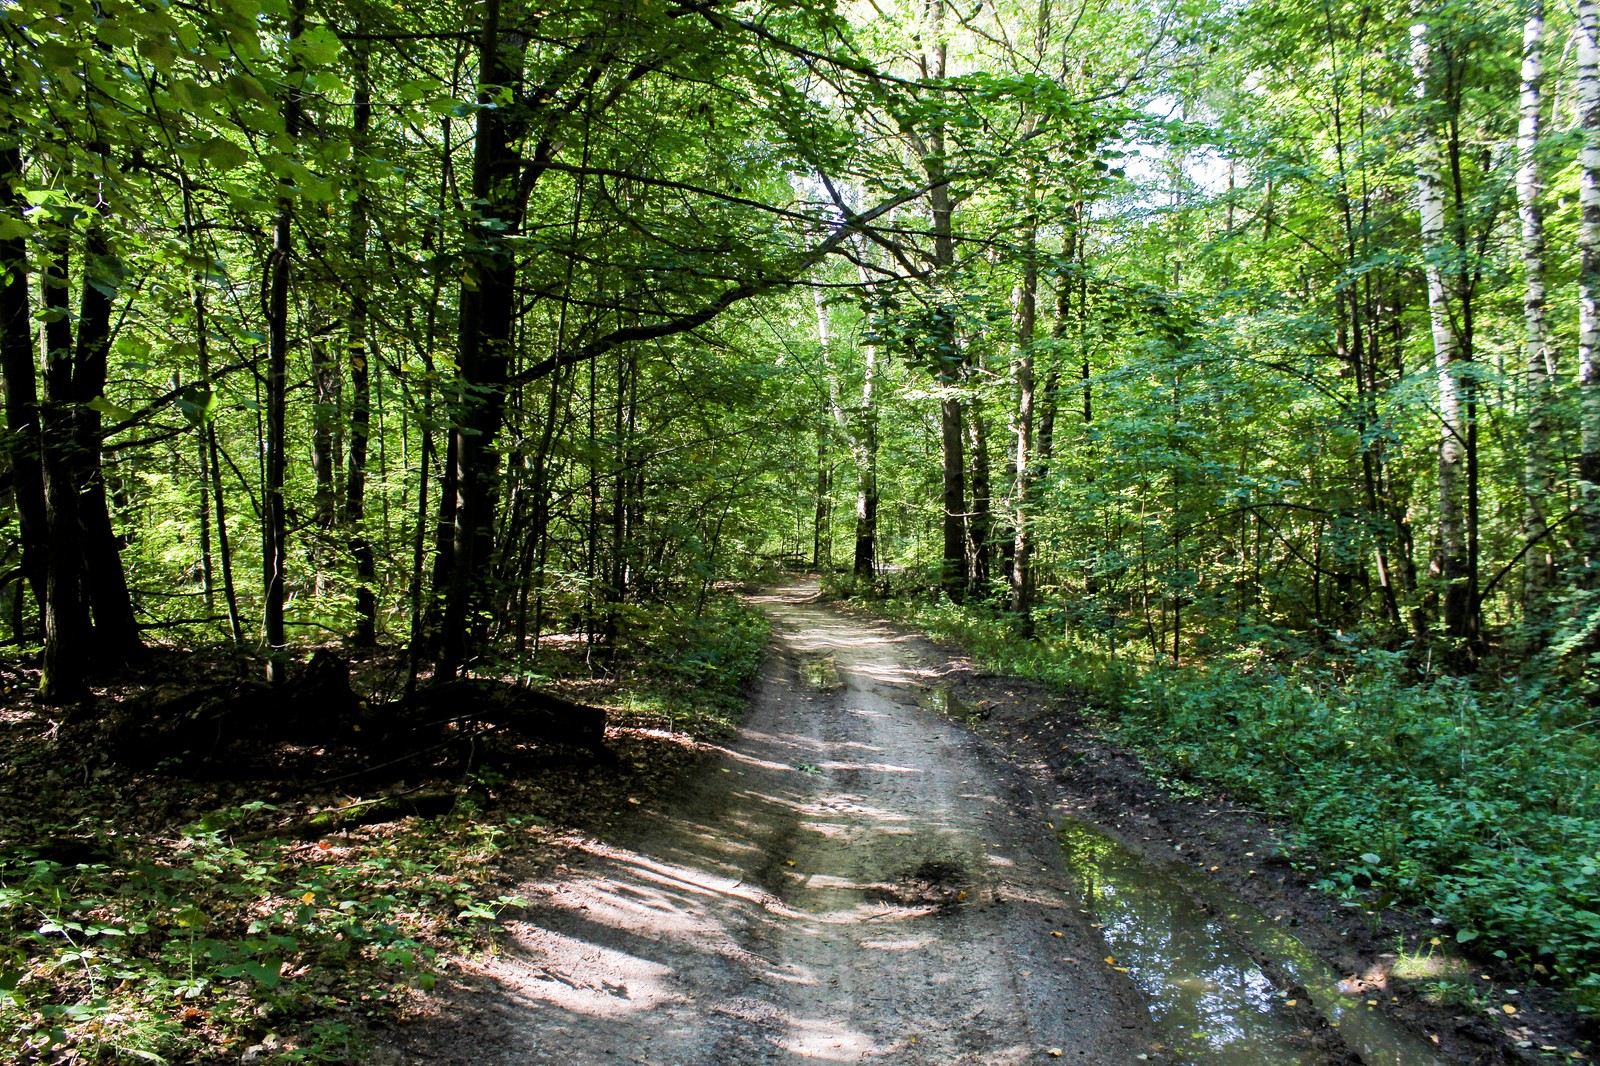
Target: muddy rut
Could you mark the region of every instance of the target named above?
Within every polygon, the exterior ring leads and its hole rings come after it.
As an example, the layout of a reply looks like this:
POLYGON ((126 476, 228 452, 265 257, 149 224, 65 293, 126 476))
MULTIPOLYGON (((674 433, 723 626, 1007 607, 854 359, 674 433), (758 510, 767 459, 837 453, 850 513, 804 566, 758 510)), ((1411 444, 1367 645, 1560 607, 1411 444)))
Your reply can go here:
POLYGON ((475 965, 475 992, 458 994, 432 1046, 406 1049, 412 1061, 496 1063, 648 1063, 652 1066, 879 1061, 902 1063, 1138 1062, 1152 1046, 1147 1011, 1123 974, 1104 963, 1105 946, 1085 916, 1045 814, 1020 777, 967 730, 923 706, 932 661, 924 642, 827 611, 798 586, 757 599, 774 620, 775 641, 745 725, 663 809, 640 815, 611 842, 577 841, 566 865, 523 892, 533 902, 504 953, 475 965))

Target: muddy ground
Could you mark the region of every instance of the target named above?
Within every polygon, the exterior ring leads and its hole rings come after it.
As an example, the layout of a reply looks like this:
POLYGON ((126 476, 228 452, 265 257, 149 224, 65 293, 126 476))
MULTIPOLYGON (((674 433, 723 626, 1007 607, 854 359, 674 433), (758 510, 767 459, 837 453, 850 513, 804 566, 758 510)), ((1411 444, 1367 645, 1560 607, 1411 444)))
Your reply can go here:
MULTIPOLYGON (((1146 994, 1108 946, 1110 933, 1087 906, 1082 877, 1064 864, 1056 830, 1069 817, 1093 825, 1152 865, 1184 863, 1257 907, 1349 977, 1340 992, 1411 1027, 1438 1063, 1571 1060, 1582 1031, 1525 985, 1512 995, 1497 973, 1472 964, 1486 1003, 1517 1003, 1517 1015, 1440 1008, 1390 972, 1399 945, 1437 934, 1424 919, 1354 909, 1311 891, 1284 830, 1215 796, 1189 800, 1160 785, 1133 757, 1093 734, 1078 707, 1029 683, 977 671, 968 659, 886 624, 815 603, 814 586, 798 585, 755 598, 774 619, 775 641, 739 736, 707 753, 663 802, 640 803, 602 839, 577 834, 521 890, 531 902, 494 955, 458 963, 451 982, 415 1023, 390 1034, 383 1056, 394 1063, 631 1063, 696 1066, 813 1061, 936 1064, 1211 1062, 1153 1022, 1146 994)), ((1261 957, 1292 1045, 1275 1061, 1317 1064, 1358 1062, 1321 1007, 1261 957)))

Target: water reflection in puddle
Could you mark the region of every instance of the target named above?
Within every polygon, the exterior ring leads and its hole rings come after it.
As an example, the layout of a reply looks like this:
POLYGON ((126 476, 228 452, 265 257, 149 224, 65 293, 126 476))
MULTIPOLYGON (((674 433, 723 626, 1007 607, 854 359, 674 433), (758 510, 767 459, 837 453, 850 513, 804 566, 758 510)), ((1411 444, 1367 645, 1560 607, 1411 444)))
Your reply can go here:
POLYGON ((828 654, 805 657, 800 661, 800 673, 806 684, 813 688, 825 690, 841 687, 842 683, 839 673, 836 657, 828 654))
POLYGON ((977 709, 970 704, 950 693, 947 689, 939 687, 920 687, 917 692, 917 701, 920 706, 957 719, 969 720, 979 717, 977 709))
POLYGON ((1177 867, 1161 868, 1143 861, 1115 841, 1080 823, 1068 820, 1059 834, 1069 867, 1081 878, 1087 908, 1094 914, 1113 953, 1114 965, 1124 968, 1150 1001, 1154 1018, 1181 1063, 1251 1066, 1310 1065, 1326 1060, 1309 1044, 1309 1034, 1284 1010, 1284 996, 1253 962, 1238 938, 1246 938, 1255 951, 1272 959, 1310 992, 1313 1001, 1367 1066, 1437 1066, 1442 1062, 1427 1044, 1360 999, 1342 996, 1337 989, 1339 977, 1285 931, 1196 872, 1177 867), (1208 914, 1197 899, 1226 920, 1208 914))

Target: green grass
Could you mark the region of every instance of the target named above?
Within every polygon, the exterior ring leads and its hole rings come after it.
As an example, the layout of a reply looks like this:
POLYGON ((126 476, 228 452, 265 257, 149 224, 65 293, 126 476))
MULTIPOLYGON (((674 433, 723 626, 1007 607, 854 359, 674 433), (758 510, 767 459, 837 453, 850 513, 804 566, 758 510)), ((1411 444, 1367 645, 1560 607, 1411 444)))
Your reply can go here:
POLYGON ((1018 640, 1006 619, 923 599, 900 602, 897 616, 970 650, 989 666, 1090 694, 1102 724, 1113 736, 1180 775, 1213 783, 1258 807, 1293 819, 1302 842, 1333 863, 1320 887, 1356 900, 1401 900, 1441 916, 1472 951, 1501 956, 1568 990, 1582 1009, 1600 1009, 1600 803, 1593 778, 1600 747, 1588 705, 1536 680, 1515 680, 1488 687, 1449 677, 1418 682, 1401 655, 1352 644, 1320 656, 1282 656, 1265 639, 1180 666, 1117 653, 1089 635, 1039 641, 1018 640))

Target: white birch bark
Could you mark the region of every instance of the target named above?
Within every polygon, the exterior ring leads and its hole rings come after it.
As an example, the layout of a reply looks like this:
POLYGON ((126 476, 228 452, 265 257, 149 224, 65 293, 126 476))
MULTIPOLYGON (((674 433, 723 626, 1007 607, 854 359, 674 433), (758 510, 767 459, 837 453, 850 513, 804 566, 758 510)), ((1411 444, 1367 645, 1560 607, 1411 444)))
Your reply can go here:
POLYGON ((1527 554, 1524 581, 1524 615, 1530 623, 1541 619, 1553 580, 1553 556, 1546 541, 1546 507, 1554 486, 1549 449, 1551 380, 1554 375, 1553 356, 1546 325, 1545 242, 1541 201, 1542 182, 1538 157, 1542 111, 1544 15, 1543 0, 1529 0, 1524 29, 1518 140, 1519 165, 1516 180, 1525 281, 1524 298, 1524 358, 1528 411, 1525 434, 1524 490, 1525 498, 1523 533, 1528 542, 1534 544, 1527 554))
MULTIPOLYGON (((1591 572, 1600 561, 1596 558, 1600 535, 1600 4, 1595 0, 1579 0, 1577 7, 1577 111, 1583 138, 1580 150, 1579 305, 1578 374, 1581 398, 1579 475, 1582 483, 1587 557, 1591 572)), ((1587 583, 1600 582, 1600 575, 1591 574, 1587 583)))
POLYGON ((1457 630, 1460 621, 1456 616, 1460 591, 1456 588, 1465 578, 1467 552, 1463 500, 1463 478, 1466 456, 1459 349, 1451 320, 1444 257, 1450 252, 1445 237, 1445 195, 1438 140, 1427 111, 1433 54, 1429 28, 1419 4, 1413 4, 1414 21, 1411 27, 1411 53, 1416 98, 1420 114, 1416 171, 1421 244, 1424 257, 1441 426, 1438 454, 1438 547, 1430 569, 1444 586, 1446 626, 1457 630))

